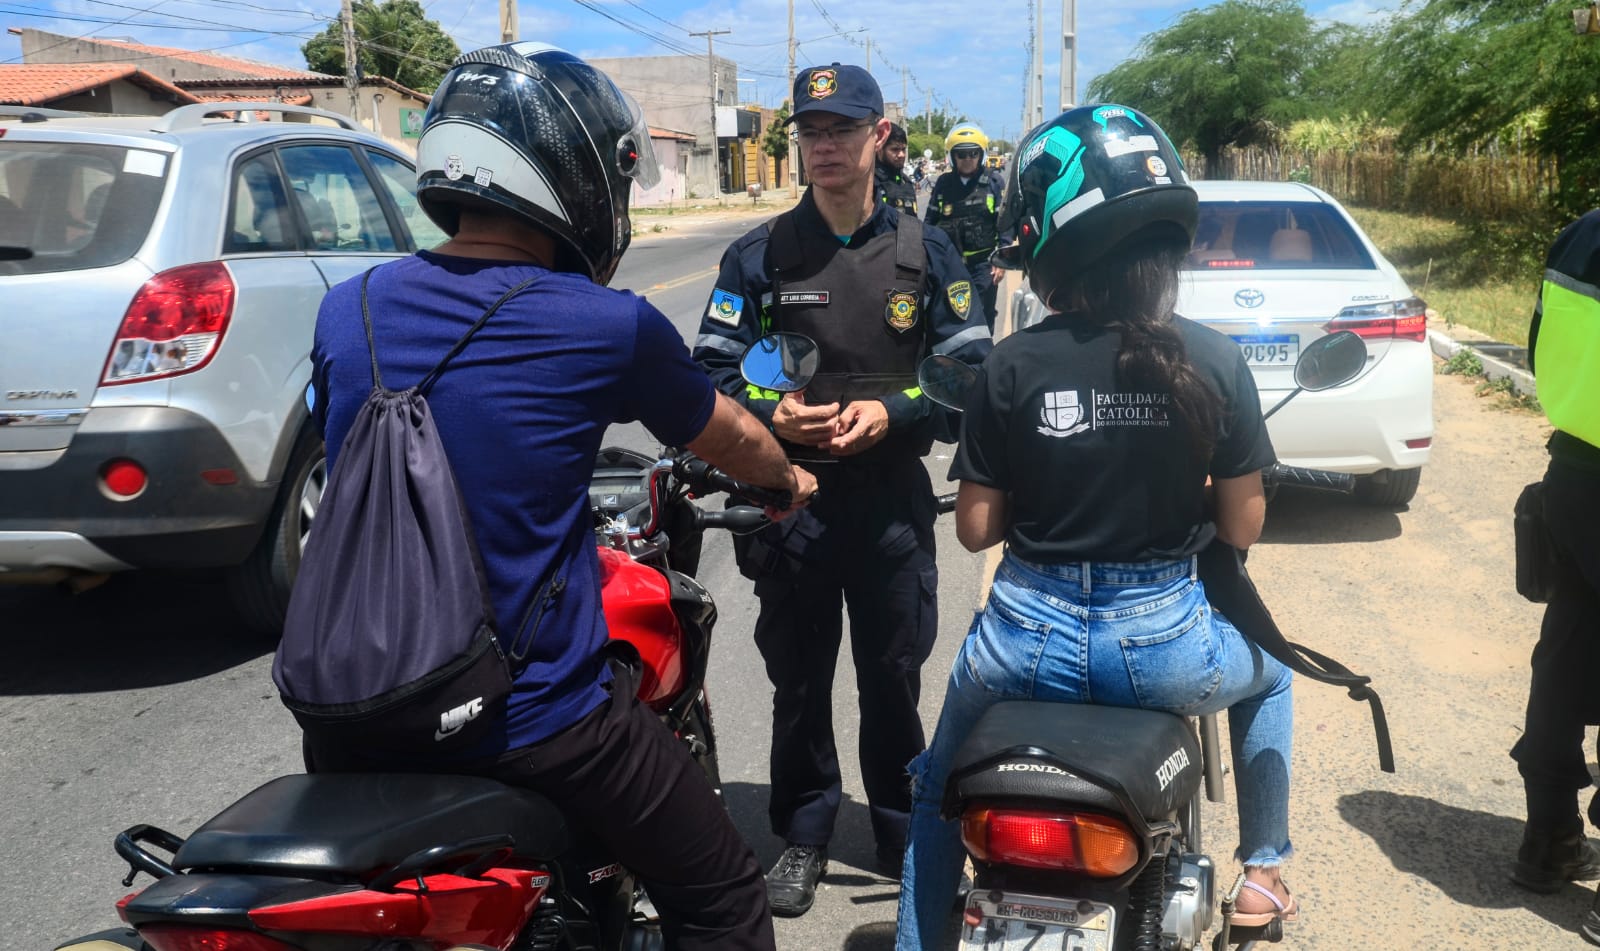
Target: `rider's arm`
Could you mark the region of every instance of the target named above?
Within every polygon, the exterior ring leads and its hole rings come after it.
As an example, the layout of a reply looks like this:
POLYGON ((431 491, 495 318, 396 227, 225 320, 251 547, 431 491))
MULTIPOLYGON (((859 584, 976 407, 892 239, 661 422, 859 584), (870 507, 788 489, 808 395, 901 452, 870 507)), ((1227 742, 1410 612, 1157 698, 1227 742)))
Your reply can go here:
POLYGON ((794 468, 790 465, 778 443, 762 423, 724 394, 718 393, 711 417, 701 434, 686 444, 685 448, 739 480, 770 488, 784 489, 795 495, 798 502, 804 498, 794 468))
POLYGON ((978 552, 997 544, 1004 539, 1008 523, 1009 510, 1008 495, 1002 490, 971 481, 961 481, 959 489, 955 514, 958 541, 969 551, 978 552))
POLYGON ((1213 487, 1216 515, 1215 519, 1218 537, 1224 542, 1238 549, 1247 549, 1259 539, 1263 527, 1266 507, 1261 471, 1258 469, 1238 477, 1213 479, 1213 487))

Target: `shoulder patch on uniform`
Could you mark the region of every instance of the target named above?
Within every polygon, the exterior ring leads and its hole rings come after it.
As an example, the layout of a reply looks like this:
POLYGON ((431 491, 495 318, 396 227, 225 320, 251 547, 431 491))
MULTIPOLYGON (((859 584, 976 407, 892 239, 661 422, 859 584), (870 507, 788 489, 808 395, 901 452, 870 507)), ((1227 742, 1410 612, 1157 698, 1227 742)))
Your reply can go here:
POLYGON ((964 280, 951 283, 947 288, 947 297, 952 309, 958 318, 964 321, 970 316, 972 289, 970 282, 964 280))
POLYGON ((744 300, 742 295, 726 291, 719 288, 714 288, 706 315, 710 319, 731 326, 738 326, 741 318, 744 300))

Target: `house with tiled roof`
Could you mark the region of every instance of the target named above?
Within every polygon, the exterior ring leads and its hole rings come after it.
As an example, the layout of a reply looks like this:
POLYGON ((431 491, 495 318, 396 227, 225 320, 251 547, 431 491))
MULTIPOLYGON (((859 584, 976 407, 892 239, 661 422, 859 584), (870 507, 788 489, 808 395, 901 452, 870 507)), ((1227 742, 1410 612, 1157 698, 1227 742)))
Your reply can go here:
MULTIPOLYGON (((9 70, 51 68, 127 69, 187 96, 182 102, 274 102, 310 106, 358 118, 361 123, 388 140, 413 151, 429 96, 383 77, 365 77, 360 81, 354 103, 343 77, 206 52, 142 44, 131 40, 65 36, 31 28, 7 30, 20 38, 25 67, 0 66, 0 84, 22 81, 5 79, 9 70)), ((47 99, 26 104, 97 112, 122 111, 160 114, 177 103, 132 109, 112 108, 83 107, 81 96, 71 104, 47 99)))
POLYGON ((203 101, 195 95, 131 64, 121 63, 79 64, 0 65, 0 104, 49 107, 84 112, 160 115, 177 106, 203 101))

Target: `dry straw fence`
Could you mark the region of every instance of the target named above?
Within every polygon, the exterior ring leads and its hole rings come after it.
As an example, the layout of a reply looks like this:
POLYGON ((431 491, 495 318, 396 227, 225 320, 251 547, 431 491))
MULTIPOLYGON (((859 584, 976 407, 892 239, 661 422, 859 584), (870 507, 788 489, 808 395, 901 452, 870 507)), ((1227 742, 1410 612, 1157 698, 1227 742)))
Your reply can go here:
POLYGON ((1225 149, 1216 168, 1211 170, 1200 156, 1186 153, 1184 160, 1197 177, 1214 179, 1297 180, 1319 187, 1344 202, 1374 208, 1430 214, 1448 218, 1510 219, 1542 210, 1558 185, 1556 163, 1521 152, 1497 153, 1486 150, 1458 156, 1421 151, 1401 152, 1390 149, 1311 149, 1255 147, 1246 149, 1225 149))

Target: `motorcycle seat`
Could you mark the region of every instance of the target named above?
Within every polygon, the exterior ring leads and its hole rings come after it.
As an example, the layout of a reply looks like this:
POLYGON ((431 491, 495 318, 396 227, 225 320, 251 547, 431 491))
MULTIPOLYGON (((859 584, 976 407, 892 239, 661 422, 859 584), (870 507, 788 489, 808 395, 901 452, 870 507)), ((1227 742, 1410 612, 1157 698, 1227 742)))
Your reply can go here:
POLYGON ((550 861, 569 847, 570 835, 564 815, 544 796, 481 777, 419 774, 324 773, 280 777, 252 791, 197 829, 175 853, 174 867, 185 870, 246 869, 314 877, 336 874, 359 879, 386 870, 420 850, 456 844, 479 837, 508 834, 514 838, 514 855, 537 861, 550 861))
POLYGON ((1147 822, 1170 818, 1197 792, 1202 776, 1201 754, 1194 735, 1182 718, 1168 713, 1128 708, 1032 701, 1005 701, 988 708, 955 754, 942 808, 946 817, 956 817, 964 801, 1023 798, 1076 804, 1115 814, 1126 813, 1119 792, 1147 822))

